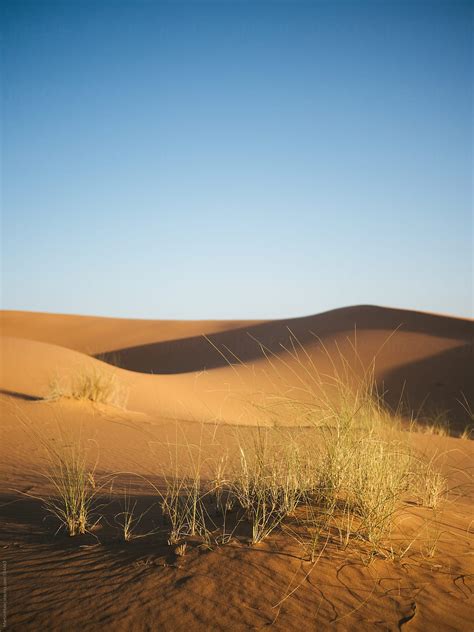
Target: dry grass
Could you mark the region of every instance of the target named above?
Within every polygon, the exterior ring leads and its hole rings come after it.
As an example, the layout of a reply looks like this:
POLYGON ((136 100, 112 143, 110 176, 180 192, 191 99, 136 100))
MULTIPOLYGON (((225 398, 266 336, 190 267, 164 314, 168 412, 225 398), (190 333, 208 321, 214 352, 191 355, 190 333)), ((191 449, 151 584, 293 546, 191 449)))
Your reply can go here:
POLYGON ((421 430, 425 434, 434 435, 443 437, 456 436, 464 440, 468 440, 473 438, 474 430, 474 411, 463 393, 461 398, 457 400, 466 414, 468 421, 462 432, 456 432, 452 430, 449 411, 435 411, 424 415, 418 420, 421 430))
POLYGON ((242 509, 252 529, 252 543, 259 543, 280 526, 295 536, 314 562, 319 546, 325 546, 330 538, 345 548, 354 542, 365 542, 376 552, 384 551, 397 517, 404 509, 406 501, 415 496, 420 504, 434 509, 445 496, 446 482, 432 462, 427 463, 411 449, 409 433, 402 433, 399 412, 388 413, 377 390, 375 380, 375 360, 367 367, 363 367, 354 345, 351 361, 339 351, 334 358, 321 346, 328 356, 332 369, 331 375, 321 375, 305 348, 292 335, 284 359, 262 347, 271 369, 275 394, 255 397, 260 412, 264 411, 273 424, 273 428, 259 428, 252 444, 239 443, 238 457, 227 483, 227 496, 233 498, 242 509), (311 428, 300 442, 294 440, 279 425, 280 420, 303 424, 311 428), (285 518, 296 515, 291 527, 285 523, 285 518), (288 384, 283 376, 285 372, 292 376, 292 385, 288 384))
POLYGON ((261 429, 251 448, 239 447, 239 466, 230 485, 230 492, 243 509, 252 529, 252 544, 259 543, 269 535, 281 522, 285 516, 294 511, 299 499, 301 488, 297 477, 298 473, 290 459, 284 458, 290 455, 290 450, 285 454, 278 446, 271 442, 268 430, 261 429))
POLYGON ((95 524, 94 520, 97 496, 103 488, 103 483, 97 483, 96 474, 97 455, 95 461, 91 457, 91 451, 97 446, 92 442, 84 442, 80 434, 67 437, 61 432, 59 440, 52 440, 40 435, 29 426, 25 424, 27 431, 35 435, 43 451, 43 466, 39 473, 49 487, 50 491, 41 495, 36 495, 29 492, 25 494, 41 501, 45 513, 54 518, 58 524, 57 532, 63 528, 70 536, 84 534, 90 530, 95 524))
POLYGON ((163 513, 170 524, 168 542, 172 546, 187 537, 193 537, 197 535, 206 538, 208 531, 206 523, 206 509, 203 502, 206 492, 199 477, 185 477, 168 481, 161 502, 163 513))
POLYGON ((366 541, 377 548, 389 534, 396 514, 413 485, 416 461, 412 457, 409 448, 398 441, 390 441, 373 434, 362 438, 359 433, 348 430, 343 433, 314 431, 305 435, 306 446, 288 440, 278 429, 260 430, 265 437, 254 451, 240 449, 240 469, 230 488, 252 526, 252 542, 257 543, 264 539, 289 516, 295 516, 306 532, 312 560, 315 556, 317 542, 326 540, 330 532, 337 532, 339 543, 345 547, 354 539, 366 541), (304 512, 300 522, 298 511, 299 506, 304 512))
POLYGON ((421 410, 418 421, 421 426, 423 433, 440 436, 450 436, 451 432, 451 427, 450 412, 447 410, 428 406, 426 410, 421 415, 421 410))
MULTIPOLYGON (((432 461, 428 462, 411 448, 409 432, 402 432, 399 415, 388 413, 376 389, 374 363, 364 370, 350 362, 341 354, 331 359, 333 374, 321 376, 304 348, 294 338, 286 351, 292 363, 264 350, 274 373, 275 394, 255 398, 260 412, 264 411, 272 422, 269 426, 256 428, 253 434, 236 431, 236 447, 233 454, 220 454, 212 477, 206 479, 202 471, 209 465, 203 457, 203 445, 190 445, 183 436, 169 447, 172 477, 167 477, 162 499, 163 511, 168 521, 168 542, 174 546, 189 537, 198 536, 207 542, 226 543, 241 523, 250 525, 250 543, 259 544, 277 529, 283 529, 298 541, 309 558, 314 561, 329 541, 344 548, 357 544, 368 546, 370 551, 389 556, 391 532, 399 515, 414 497, 420 505, 436 509, 445 496, 447 483, 432 461), (277 423, 283 418, 295 425, 305 420, 306 430, 292 431, 277 423), (281 365, 293 376, 293 385, 284 384, 281 365), (229 512, 234 512, 233 527, 229 532, 227 525, 229 512), (181 467, 186 460, 189 472, 184 476, 181 467), (212 506, 221 520, 211 517, 212 506)), ((355 362, 359 361, 354 348, 355 362)))
POLYGON ((184 543, 177 545, 175 548, 175 553, 178 557, 182 557, 185 556, 187 548, 187 544, 185 543, 184 543))
POLYGON ((474 435, 474 428, 470 425, 471 426, 466 426, 463 431, 459 436, 459 438, 465 440, 469 440, 473 439, 474 435))
POLYGON ((443 423, 434 423, 430 424, 423 424, 422 430, 424 434, 446 437, 450 435, 449 427, 443 423))
MULTIPOLYGON (((436 509, 446 495, 446 482, 432 460, 428 462, 410 447, 410 432, 402 432, 398 414, 388 413, 377 390, 375 380, 375 359, 368 368, 362 367, 354 346, 354 357, 349 361, 342 353, 331 359, 331 375, 320 375, 314 361, 293 337, 284 359, 265 350, 274 377, 275 393, 256 398, 259 408, 272 421, 269 426, 256 428, 254 433, 236 432, 235 450, 229 454, 213 446, 218 459, 211 463, 204 446, 204 424, 199 442, 191 444, 177 425, 175 441, 167 443, 168 462, 159 463, 161 485, 152 485, 159 498, 170 546, 185 546, 190 538, 197 538, 209 545, 227 543, 244 522, 249 528, 249 541, 256 546, 278 529, 285 529, 301 546, 313 563, 329 542, 344 548, 363 545, 380 554, 391 550, 390 537, 397 517, 406 507, 406 501, 415 498, 420 505, 436 509), (277 422, 282 419, 299 429, 286 429, 277 422), (283 370, 291 376, 291 385, 284 383, 283 370)), ((47 474, 56 492, 53 499, 45 502, 46 510, 54 514, 72 535, 84 532, 90 523, 90 507, 95 495, 94 474, 87 467, 83 452, 79 448, 60 453, 50 452, 52 467, 47 474)), ((117 383, 113 375, 83 372, 71 383, 68 397, 109 403, 117 394, 117 383)), ((140 518, 136 516, 136 506, 126 494, 122 511, 115 516, 126 542, 134 538, 140 518)), ((65 390, 56 389, 55 396, 64 396, 65 390)))
POLYGON ((473 438, 474 434, 474 407, 472 406, 464 393, 462 393, 460 398, 458 402, 461 406, 467 415, 469 421, 464 430, 460 435, 460 438, 465 440, 473 438))
POLYGON ((126 390, 120 383, 116 375, 113 373, 102 371, 95 367, 79 369, 70 379, 56 377, 51 381, 48 399, 53 400, 57 400, 63 398, 86 401, 91 401, 97 403, 113 405, 119 407, 125 407, 127 398, 127 394, 126 390))
POLYGON ((128 490, 125 489, 122 500, 122 510, 114 516, 115 522, 119 527, 124 541, 128 542, 140 536, 136 535, 136 530, 144 514, 137 514, 137 501, 132 499, 128 490))
POLYGON ((429 460, 419 459, 415 473, 414 482, 412 488, 419 501, 420 504, 431 509, 437 509, 441 503, 447 496, 447 481, 440 471, 436 468, 435 461, 435 457, 429 460))
POLYGON ((96 493, 96 485, 93 468, 88 468, 85 451, 80 444, 73 444, 58 450, 49 450, 49 464, 45 475, 53 488, 53 495, 44 499, 43 504, 46 511, 57 518, 61 526, 65 528, 70 536, 86 533, 91 524, 91 511, 96 493))
POLYGON ((184 433, 180 433, 177 425, 175 441, 166 443, 168 454, 168 462, 160 473, 163 482, 163 488, 153 486, 160 499, 163 516, 168 523, 168 545, 176 545, 186 538, 198 536, 205 541, 209 541, 209 531, 208 522, 209 514, 206 501, 210 497, 211 489, 203 479, 203 435, 204 429, 201 425, 201 439, 197 446, 188 442, 184 433))

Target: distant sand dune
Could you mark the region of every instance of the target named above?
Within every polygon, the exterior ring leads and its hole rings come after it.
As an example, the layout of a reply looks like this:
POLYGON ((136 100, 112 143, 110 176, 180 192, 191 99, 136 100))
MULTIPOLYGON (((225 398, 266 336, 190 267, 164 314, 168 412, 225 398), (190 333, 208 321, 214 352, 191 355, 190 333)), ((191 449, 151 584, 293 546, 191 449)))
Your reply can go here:
POLYGON ((355 369, 359 371, 377 354, 376 375, 381 390, 386 391, 386 400, 393 408, 399 400, 401 393, 415 412, 425 401, 432 410, 450 409, 453 424, 461 427, 465 420, 465 413, 456 400, 463 394, 474 403, 473 321, 412 311, 368 306, 355 306, 303 318, 269 321, 149 321, 17 312, 1 312, 1 327, 3 344, 0 388, 29 397, 46 395, 49 382, 55 373, 71 373, 82 365, 100 366, 101 370, 118 372, 120 379, 130 390, 130 408, 149 414, 193 419, 216 418, 226 421, 252 423, 247 413, 243 413, 242 401, 256 391, 267 391, 273 389, 272 370, 268 358, 275 355, 279 377, 289 385, 294 379, 295 361, 288 352, 293 334, 302 349, 314 358, 319 371, 329 374, 332 370, 327 353, 334 358, 340 353, 351 359, 355 369), (246 368, 240 367, 235 358, 246 364, 246 368), (356 344, 358 361, 352 348, 356 344))
MULTIPOLYGON (((308 355, 321 375, 331 375, 341 353, 359 376, 376 354, 376 378, 388 404, 395 407, 402 392, 414 412, 426 400, 432 409, 448 409, 453 429, 463 430, 467 418, 457 400, 462 394, 474 405, 473 320, 361 305, 304 318, 274 321, 147 321, 15 312, 0 312, 0 445, 3 453, 0 462, 0 545, 8 572, 8 625, 14 630, 99 630, 243 630, 270 628, 277 630, 399 630, 472 630, 472 522, 474 495, 472 480, 474 442, 441 435, 397 433, 395 443, 405 435, 417 455, 426 455, 447 478, 450 499, 435 511, 408 499, 390 541, 404 556, 401 561, 374 556, 355 545, 344 548, 326 539, 316 566, 310 564, 302 547, 291 537, 295 516, 265 542, 250 548, 244 539, 208 548, 190 540, 187 555, 180 559, 166 542, 155 486, 164 474, 176 476, 172 455, 193 459, 197 454, 213 477, 217 466, 243 440, 256 440, 264 435, 255 425, 276 420, 257 405, 272 393, 290 393, 304 376, 308 355), (45 514, 39 497, 52 491, 44 477, 45 457, 43 438, 62 453, 84 439, 89 460, 97 465, 97 481, 107 480, 107 499, 100 498, 99 518, 91 534, 69 538, 45 514), (53 377, 66 380, 98 371, 103 379, 113 374, 129 394, 126 408, 64 398, 45 402, 53 377), (123 484, 131 489, 138 533, 145 537, 126 543, 121 540, 116 517, 124 516, 123 484), (289 329, 299 340, 292 349, 289 329), (235 355, 246 364, 228 364, 235 355)), ((298 425, 298 420, 284 408, 277 422, 298 425)), ((305 436, 307 428, 293 428, 280 437, 305 436)))
POLYGON ((25 338, 54 344, 92 355, 103 353, 114 349, 183 338, 218 332, 223 330, 251 326, 261 321, 187 321, 128 319, 14 311, 0 311, 0 333, 4 336, 25 338))

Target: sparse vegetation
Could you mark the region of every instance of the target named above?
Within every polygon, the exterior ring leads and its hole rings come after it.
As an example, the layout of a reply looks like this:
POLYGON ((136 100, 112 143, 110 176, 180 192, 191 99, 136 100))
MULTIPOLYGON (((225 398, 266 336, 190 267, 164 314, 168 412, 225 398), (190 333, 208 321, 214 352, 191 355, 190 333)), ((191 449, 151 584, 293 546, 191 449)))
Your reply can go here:
POLYGON ((169 533, 168 542, 171 546, 176 544, 184 537, 193 537, 197 535, 206 538, 208 531, 206 520, 206 509, 203 501, 206 492, 203 488, 203 484, 199 477, 184 477, 169 481, 162 496, 162 507, 163 515, 169 524, 169 533))
POLYGON ((268 536, 295 507, 298 501, 297 496, 300 491, 300 487, 296 472, 286 468, 280 461, 274 445, 270 447, 267 432, 262 430, 255 442, 254 449, 245 450, 241 445, 240 449, 239 468, 231 484, 230 489, 251 524, 252 534, 251 542, 257 544, 268 536))
MULTIPOLYGON (((302 546, 305 555, 313 562, 329 543, 345 548, 357 543, 385 556, 394 555, 389 539, 398 514, 402 511, 406 501, 415 498, 418 503, 436 509, 446 494, 446 482, 432 460, 428 462, 410 448, 410 433, 402 432, 397 414, 389 415, 376 390, 373 363, 360 377, 342 354, 332 361, 332 376, 320 376, 313 362, 295 339, 288 351, 294 362, 297 386, 282 388, 276 357, 270 357, 280 388, 274 395, 266 397, 263 407, 272 423, 257 428, 251 433, 237 433, 233 452, 218 452, 214 466, 204 457, 203 432, 199 444, 190 444, 177 428, 175 441, 168 444, 169 463, 160 464, 160 485, 152 484, 160 502, 168 544, 174 547, 177 555, 183 555, 191 538, 208 544, 225 544, 245 524, 250 544, 257 545, 281 527, 302 546), (283 415, 290 422, 305 420, 305 428, 286 429, 278 423, 283 415)), ((48 475, 56 494, 44 503, 47 511, 55 515, 71 534, 84 533, 90 523, 90 507, 95 495, 94 473, 87 469, 83 451, 72 449, 63 453, 50 451, 52 467, 48 475)), ((71 382, 70 397, 109 402, 118 392, 114 376, 83 372, 71 382)), ((125 541, 138 537, 136 531, 141 519, 136 513, 136 503, 125 493, 122 510, 114 516, 125 541)), ((56 387, 55 397, 66 392, 56 387)))
POLYGON ((423 459, 418 462, 418 466, 415 472, 415 476, 413 488, 421 504, 426 507, 433 509, 437 509, 444 497, 446 497, 447 491, 447 486, 446 479, 436 467, 433 458, 428 461, 423 459))
POLYGON ((154 487, 160 498, 163 516, 169 526, 168 541, 169 545, 177 545, 183 538, 199 536, 205 540, 209 538, 208 513, 206 502, 210 495, 210 488, 203 480, 202 476, 203 462, 202 445, 193 445, 186 441, 185 437, 181 438, 178 434, 178 428, 174 444, 168 444, 168 471, 161 472, 164 483, 163 489, 154 487), (183 460, 188 463, 188 471, 184 474, 182 470, 183 460))
POLYGON ((58 531, 63 527, 70 536, 86 533, 91 527, 93 523, 92 512, 96 496, 100 488, 96 481, 95 472, 95 465, 89 465, 87 450, 81 438, 73 441, 62 442, 58 445, 42 440, 46 455, 45 467, 42 474, 53 490, 50 495, 45 495, 40 498, 46 513, 56 518, 59 523, 58 531))
POLYGON ((443 423, 429 423, 423 425, 423 434, 435 435, 444 437, 449 436, 449 427, 443 423))
POLYGON ((115 515, 115 521, 120 528, 124 542, 128 542, 136 537, 136 528, 140 522, 142 516, 137 516, 137 501, 132 501, 131 497, 127 489, 124 493, 122 503, 122 511, 115 515))
POLYGON ((458 401, 461 406, 467 415, 468 419, 468 422, 460 436, 463 440, 472 439, 474 435, 474 407, 470 403, 468 399, 464 393, 462 393, 461 397, 458 401))
POLYGON ((66 398, 77 400, 85 400, 102 404, 110 404, 119 407, 125 407, 127 398, 127 393, 114 373, 102 371, 95 367, 80 369, 73 375, 69 379, 56 377, 51 381, 48 399, 55 400, 66 398))
POLYGON ((187 546, 186 542, 180 544, 175 547, 175 554, 179 557, 183 557, 186 553, 187 546))
POLYGON ((398 516, 407 501, 415 497, 419 504, 436 509, 446 493, 446 482, 432 461, 428 463, 411 449, 408 432, 402 432, 397 416, 388 414, 376 392, 373 365, 358 382, 342 355, 338 362, 342 372, 335 371, 327 390, 320 378, 301 358, 294 343, 294 355, 303 377, 298 398, 294 392, 283 391, 266 401, 270 417, 290 411, 300 420, 303 415, 311 424, 303 431, 289 431, 277 425, 257 428, 250 439, 237 431, 237 444, 233 455, 220 458, 210 483, 203 480, 202 446, 186 446, 186 453, 193 453, 191 476, 178 475, 178 454, 174 454, 175 476, 168 480, 163 499, 163 508, 169 524, 169 543, 175 545, 185 537, 198 535, 209 541, 212 533, 215 543, 228 541, 226 522, 229 509, 235 509, 234 525, 249 524, 251 544, 257 544, 281 527, 298 541, 313 562, 329 541, 345 548, 356 542, 367 544, 372 551, 387 555, 390 534, 398 516), (221 523, 211 517, 211 505, 221 517, 221 523))
POLYGON ((94 472, 87 467, 84 453, 75 445, 64 449, 62 453, 51 454, 52 458, 47 476, 55 491, 55 495, 44 500, 45 509, 51 514, 55 516, 66 529, 70 536, 78 534, 84 534, 90 525, 91 521, 91 508, 96 492, 96 485, 94 477, 94 472))
POLYGON ((459 437, 460 438, 464 440, 469 440, 473 438, 474 434, 474 430, 472 426, 466 426, 462 432, 459 437))

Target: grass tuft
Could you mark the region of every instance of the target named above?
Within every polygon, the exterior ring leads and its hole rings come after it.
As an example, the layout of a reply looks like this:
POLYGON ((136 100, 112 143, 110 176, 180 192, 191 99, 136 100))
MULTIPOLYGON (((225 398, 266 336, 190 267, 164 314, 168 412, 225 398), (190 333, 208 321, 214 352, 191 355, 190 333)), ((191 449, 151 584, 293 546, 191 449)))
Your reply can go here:
POLYGON ((56 377, 51 381, 48 399, 55 400, 66 398, 83 401, 90 401, 103 404, 110 404, 119 407, 125 407, 127 398, 127 392, 120 383, 116 375, 108 372, 102 371, 96 368, 83 368, 74 375, 68 380, 56 377))

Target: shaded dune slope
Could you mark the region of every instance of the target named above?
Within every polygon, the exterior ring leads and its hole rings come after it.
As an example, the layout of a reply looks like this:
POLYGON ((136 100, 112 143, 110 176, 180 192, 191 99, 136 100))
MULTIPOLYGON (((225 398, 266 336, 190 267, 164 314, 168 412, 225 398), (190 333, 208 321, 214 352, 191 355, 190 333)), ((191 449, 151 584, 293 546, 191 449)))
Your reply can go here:
MULTIPOLYGON (((267 354, 278 354, 291 347, 291 337, 303 346, 314 345, 318 340, 327 341, 343 335, 357 341, 357 332, 385 332, 386 340, 393 332, 422 334, 437 338, 458 341, 460 346, 472 343, 474 328, 471 321, 435 315, 369 306, 362 306, 334 310, 313 316, 251 324, 239 327, 234 326, 222 331, 190 336, 124 348, 114 348, 103 354, 102 358, 130 370, 158 374, 183 373, 225 367, 228 363, 251 362, 266 359, 267 354)), ((362 347, 360 353, 365 355, 362 347)))
POLYGON ((302 318, 272 321, 146 321, 14 312, 2 312, 1 327, 4 340, 3 365, 0 389, 29 397, 43 396, 54 371, 71 371, 85 361, 119 373, 121 381, 130 389, 130 408, 153 414, 191 418, 213 417, 233 422, 241 418, 241 410, 232 395, 242 398, 253 392, 269 390, 275 385, 267 376, 272 369, 269 359, 276 358, 281 378, 288 384, 295 380, 295 360, 291 337, 298 340, 296 350, 300 356, 309 353, 322 373, 331 373, 331 360, 339 354, 353 358, 353 366, 360 371, 377 354, 376 375, 380 388, 384 390, 387 403, 394 407, 403 391, 404 400, 416 411, 425 402, 431 410, 449 410, 452 422, 462 428, 467 415, 457 401, 463 395, 474 404, 473 321, 425 313, 369 306, 355 306, 302 318), (235 358, 246 365, 237 371, 230 364, 239 364, 235 358), (357 360, 352 348, 357 347, 357 360))
POLYGON ((2 482, 0 543, 8 580, 8 625, 11 630, 73 630, 77 629, 150 630, 241 630, 271 628, 277 630, 459 630, 472 630, 472 467, 474 443, 444 436, 412 435, 413 447, 435 461, 449 480, 450 500, 435 511, 409 501, 393 533, 394 548, 404 550, 403 559, 388 559, 324 543, 316 566, 302 559, 303 550, 292 534, 294 515, 287 529, 275 530, 267 541, 253 547, 232 538, 225 546, 200 546, 190 540, 185 557, 178 557, 155 530, 160 521, 156 493, 149 485, 167 466, 170 448, 182 435, 184 448, 204 446, 204 461, 215 462, 235 440, 261 436, 257 429, 195 424, 195 420, 253 424, 259 421, 255 409, 245 407, 255 393, 267 393, 280 386, 299 384, 300 361, 310 357, 320 373, 330 374, 340 352, 358 373, 377 355, 376 376, 388 403, 395 404, 402 388, 414 408, 428 396, 433 407, 450 408, 460 429, 463 421, 454 408, 461 391, 474 405, 473 321, 405 311, 363 306, 343 309, 301 319, 261 322, 239 321, 141 321, 9 312, 0 313, 0 444, 3 449, 0 471, 2 482), (57 526, 44 518, 39 495, 51 492, 44 478, 41 436, 63 443, 65 438, 83 437, 90 445, 98 476, 121 473, 132 491, 139 538, 127 543, 117 540, 117 518, 123 515, 120 483, 108 486, 102 529, 74 538, 53 534, 57 526), (115 375, 130 394, 126 409, 67 400, 42 402, 55 375, 65 378, 90 369, 115 375), (246 364, 229 364, 237 354, 246 364), (291 348, 290 329, 299 341, 291 348), (436 546, 436 557, 432 559, 431 546, 436 546))
POLYGON ((62 346, 91 355, 96 355, 120 348, 170 341, 242 327, 250 327, 260 321, 215 321, 211 320, 194 321, 128 319, 103 317, 12 311, 0 311, 0 334, 5 336, 30 339, 62 346))

